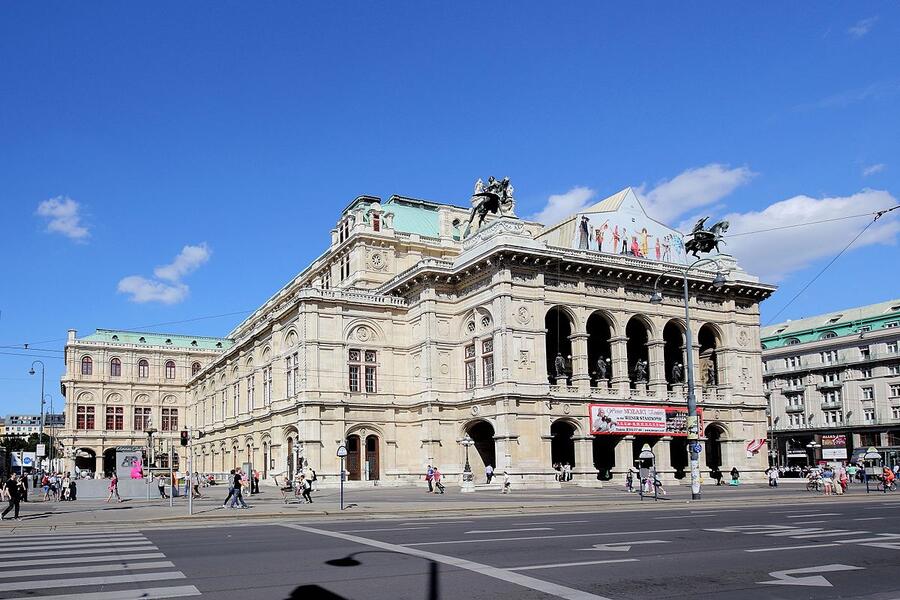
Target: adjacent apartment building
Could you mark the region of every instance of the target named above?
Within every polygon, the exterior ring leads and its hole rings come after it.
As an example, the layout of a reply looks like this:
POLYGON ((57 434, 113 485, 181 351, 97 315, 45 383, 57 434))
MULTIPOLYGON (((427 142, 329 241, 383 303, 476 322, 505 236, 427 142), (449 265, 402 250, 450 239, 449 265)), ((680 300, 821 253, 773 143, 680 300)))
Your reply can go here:
POLYGON ((770 435, 775 444, 772 458, 778 465, 801 466, 824 460, 852 460, 856 452, 874 445, 892 455, 900 454, 900 298, 889 301, 782 323, 762 328, 764 380, 770 408, 770 435))
POLYGON ((305 461, 314 466, 325 486, 335 481, 341 465, 335 451, 343 444, 350 481, 419 485, 426 465, 437 464, 445 474, 457 479, 465 463, 464 437, 474 440, 469 456, 479 478, 487 465, 510 472, 521 483, 553 482, 553 463, 570 463, 577 479, 594 482, 620 475, 633 465, 644 443, 653 446, 660 472, 670 479, 685 478, 686 351, 693 354, 707 473, 736 466, 751 479, 765 469, 766 406, 762 383, 758 304, 775 290, 740 269, 732 256, 719 256, 719 269, 728 276, 722 286, 714 264, 689 271, 694 346, 686 349, 681 270, 689 263, 681 233, 648 217, 630 187, 551 227, 505 215, 490 217, 468 234, 469 208, 405 197, 358 197, 337 215, 324 252, 222 339, 104 330, 80 338, 71 330, 66 348, 66 444, 75 463, 106 470, 117 445, 152 445, 188 426, 207 435, 190 446, 195 470, 218 473, 249 462, 265 476, 290 475, 305 461), (649 302, 655 288, 663 292, 660 303, 649 302))

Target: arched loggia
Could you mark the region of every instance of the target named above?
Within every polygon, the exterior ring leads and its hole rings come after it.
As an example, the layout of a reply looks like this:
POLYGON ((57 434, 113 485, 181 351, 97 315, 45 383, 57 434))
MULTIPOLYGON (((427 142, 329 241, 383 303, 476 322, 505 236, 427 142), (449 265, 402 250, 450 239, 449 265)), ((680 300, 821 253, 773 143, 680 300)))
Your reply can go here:
POLYGON ((568 464, 575 467, 575 448, 574 437, 576 430, 576 426, 566 420, 557 420, 551 424, 550 431, 552 437, 551 442, 551 464, 558 465, 568 464))
POLYGON ((571 368, 572 346, 570 338, 573 330, 573 324, 567 312, 554 306, 545 315, 546 341, 546 371, 548 380, 551 384, 564 385, 571 383, 572 372, 571 368))
POLYGON ((664 348, 664 359, 665 377, 670 386, 684 383, 685 379, 685 368, 684 349, 685 343, 684 330, 680 322, 671 319, 665 326, 663 330, 664 348))
POLYGON ((497 467, 494 434, 495 436, 494 428, 489 422, 482 420, 471 422, 466 428, 466 433, 474 442, 474 447, 477 458, 471 457, 476 465, 479 458, 480 460, 482 469, 487 466, 497 467))
POLYGON ((594 312, 587 321, 588 344, 588 368, 592 386, 596 386, 604 382, 608 382, 612 377, 611 345, 612 329, 609 321, 601 312, 594 312))
POLYGON ((648 343, 650 336, 649 327, 646 321, 634 315, 628 322, 626 326, 628 369, 632 389, 640 381, 646 383, 649 379, 649 356, 648 343))
POLYGON ((719 345, 719 338, 715 329, 710 324, 705 324, 698 330, 698 338, 700 362, 699 367, 700 379, 704 386, 711 387, 718 385, 720 380, 720 373, 717 352, 719 345))

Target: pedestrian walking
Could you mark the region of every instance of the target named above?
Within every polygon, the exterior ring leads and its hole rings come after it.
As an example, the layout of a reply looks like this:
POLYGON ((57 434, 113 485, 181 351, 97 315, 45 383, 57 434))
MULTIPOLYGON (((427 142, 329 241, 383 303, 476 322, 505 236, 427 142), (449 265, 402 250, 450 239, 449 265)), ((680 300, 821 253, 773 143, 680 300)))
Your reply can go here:
POLYGON ((76 477, 71 477, 69 481, 69 501, 75 501, 77 497, 77 486, 76 477))
POLYGON ((5 482, 4 489, 4 493, 8 501, 8 506, 0 515, 0 520, 4 520, 10 511, 15 511, 13 516, 16 521, 21 520, 19 515, 21 496, 17 475, 12 474, 9 479, 5 482))
POLYGON ((730 485, 735 486, 739 485, 740 474, 737 468, 733 467, 730 473, 731 479, 730 485))
POLYGON ((769 467, 767 472, 769 487, 778 487, 778 479, 779 473, 777 468, 773 467, 769 467))
POLYGON ((822 475, 822 481, 824 489, 824 495, 833 495, 834 479, 834 471, 830 466, 826 466, 823 470, 822 475))
POLYGON ((248 505, 244 502, 242 494, 242 481, 243 479, 241 469, 234 470, 233 485, 233 494, 231 504, 231 508, 235 508, 239 504, 242 509, 248 509, 248 505))
POLYGON ((166 480, 165 476, 161 474, 157 479, 157 485, 160 496, 160 498, 164 499, 168 499, 168 495, 166 491, 166 480))
POLYGON ((228 484, 228 493, 223 503, 222 507, 225 508, 228 506, 229 501, 233 499, 234 493, 234 481, 235 469, 231 469, 229 473, 228 484))
POLYGON ((251 489, 251 495, 259 493, 259 485, 260 475, 258 470, 254 469, 252 472, 251 489))
POLYGON ((303 475, 301 475, 300 485, 301 487, 302 500, 306 503, 312 503, 313 501, 311 497, 311 490, 312 488, 310 480, 303 475))
POLYGON ((710 472, 712 476, 716 481, 716 486, 724 485, 722 484, 723 478, 721 470, 717 467, 710 472))
POLYGON ((64 477, 61 479, 59 496, 61 501, 70 501, 70 490, 71 478, 67 472, 64 477))
POLYGON ((427 493, 434 493, 433 481, 433 477, 434 473, 432 466, 428 465, 426 470, 425 479, 427 483, 428 487, 427 493))
POLYGON ((118 478, 117 474, 113 473, 112 477, 108 486, 108 496, 106 501, 108 504, 114 495, 119 503, 122 501, 118 490, 118 478))
POLYGON ((486 484, 490 484, 494 474, 494 469, 489 463, 485 468, 486 484))
POLYGON ((435 493, 445 494, 445 486, 441 483, 442 475, 437 466, 434 466, 433 475, 434 483, 436 488, 435 493))
POLYGON ((202 495, 200 491, 201 480, 199 472, 195 471, 191 480, 192 493, 194 498, 202 498, 202 495))
POLYGON ((185 498, 191 494, 191 481, 192 479, 190 471, 185 471, 184 476, 184 486, 185 490, 184 492, 185 498))
POLYGON ((502 494, 506 494, 510 493, 511 489, 511 485, 510 478, 508 471, 504 470, 503 477, 501 492, 502 494))
POLYGON ((630 469, 626 472, 625 479, 625 488, 627 492, 634 492, 634 472, 630 469))

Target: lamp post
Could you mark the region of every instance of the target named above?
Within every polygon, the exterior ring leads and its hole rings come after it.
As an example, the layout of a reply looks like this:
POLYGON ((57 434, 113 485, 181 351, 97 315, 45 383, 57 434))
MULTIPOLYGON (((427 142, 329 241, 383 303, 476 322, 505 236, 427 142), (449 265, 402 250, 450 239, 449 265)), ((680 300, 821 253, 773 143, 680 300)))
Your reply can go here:
POLYGON ((51 420, 49 424, 49 442, 47 452, 48 462, 49 462, 51 471, 55 471, 53 463, 53 454, 54 456, 53 448, 55 444, 55 433, 53 420, 54 413, 53 402, 53 398, 51 394, 45 394, 43 397, 45 401, 41 404, 46 404, 46 401, 49 397, 50 410, 49 415, 51 420))
POLYGON ((151 469, 155 464, 155 453, 153 445, 152 440, 153 435, 158 432, 156 428, 151 427, 145 430, 148 437, 148 457, 149 465, 151 469))
POLYGON ((29 372, 30 376, 35 374, 35 370, 34 368, 35 364, 40 364, 41 368, 41 388, 40 395, 41 393, 39 433, 39 439, 42 444, 43 442, 44 412, 44 392, 45 370, 45 364, 40 360, 36 360, 32 362, 29 372))
POLYGON ((644 482, 649 481, 654 490, 654 500, 658 501, 658 488, 656 484, 657 476, 655 465, 655 455, 648 443, 643 445, 638 457, 640 461, 649 460, 651 466, 647 471, 645 476, 643 464, 640 465, 640 497, 643 501, 644 491, 644 482))
POLYGON ((463 471, 462 487, 461 491, 466 493, 470 492, 474 492, 474 476, 472 472, 469 460, 469 448, 474 445, 474 441, 468 434, 459 442, 465 449, 465 465, 463 471))
POLYGON ((726 283, 726 277, 718 270, 719 265, 715 259, 704 258, 698 260, 686 267, 679 267, 667 270, 656 278, 650 300, 651 304, 660 304, 664 298, 658 287, 661 278, 666 275, 677 274, 683 278, 683 298, 685 313, 685 335, 687 378, 687 407, 688 411, 687 422, 687 436, 689 452, 691 473, 691 495, 693 500, 701 499, 699 464, 699 427, 694 382, 693 353, 693 345, 690 321, 688 272, 704 264, 715 264, 718 269, 711 284, 718 289, 726 283))

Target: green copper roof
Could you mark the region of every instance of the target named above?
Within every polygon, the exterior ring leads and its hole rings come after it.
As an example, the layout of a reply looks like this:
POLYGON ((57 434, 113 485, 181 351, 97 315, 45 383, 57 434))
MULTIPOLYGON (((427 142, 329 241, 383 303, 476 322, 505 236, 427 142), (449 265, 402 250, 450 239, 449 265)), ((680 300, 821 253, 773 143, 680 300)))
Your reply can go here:
POLYGON ((221 338, 160 333, 102 329, 97 329, 94 333, 78 339, 82 341, 92 341, 119 344, 157 346, 170 346, 176 348, 208 350, 220 350, 229 348, 234 344, 233 340, 226 338, 221 338))
POLYGON ((425 236, 436 237, 440 236, 438 205, 432 202, 392 197, 384 206, 385 210, 394 214, 393 229, 397 231, 417 234, 425 236))
POLYGON ((799 343, 803 343, 827 338, 858 334, 862 331, 873 331, 895 323, 900 323, 900 298, 885 302, 842 310, 806 318, 785 322, 761 328, 761 341, 768 348, 772 348, 799 343))

